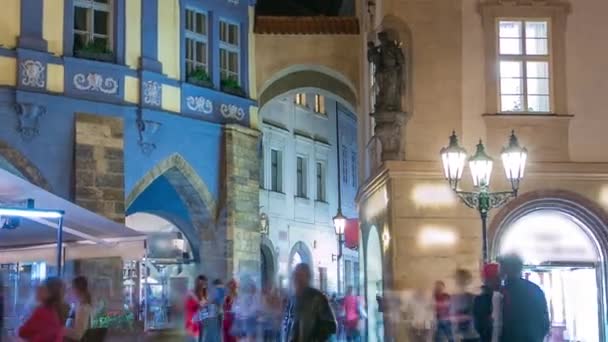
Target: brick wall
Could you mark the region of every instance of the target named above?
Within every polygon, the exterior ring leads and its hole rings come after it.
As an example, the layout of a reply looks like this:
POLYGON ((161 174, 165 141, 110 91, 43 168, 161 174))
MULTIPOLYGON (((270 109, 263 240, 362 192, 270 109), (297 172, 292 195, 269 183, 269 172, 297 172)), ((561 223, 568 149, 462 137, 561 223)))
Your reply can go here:
POLYGON ((115 221, 124 223, 125 215, 124 169, 123 119, 85 114, 77 114, 75 118, 75 151, 74 155, 75 179, 75 203, 81 206, 115 221))
POLYGON ((259 173, 258 142, 259 132, 251 129, 228 124, 225 128, 225 165, 226 169, 225 186, 225 196, 228 274, 235 274, 239 276, 251 276, 258 281, 260 276, 260 244, 259 221, 259 173))

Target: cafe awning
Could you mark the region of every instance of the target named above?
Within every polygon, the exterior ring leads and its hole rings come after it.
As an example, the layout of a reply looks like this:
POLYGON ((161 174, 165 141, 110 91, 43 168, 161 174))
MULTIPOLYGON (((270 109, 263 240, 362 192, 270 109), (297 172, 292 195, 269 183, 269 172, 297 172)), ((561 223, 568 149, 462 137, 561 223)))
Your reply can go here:
MULTIPOLYGON (((145 251, 145 236, 127 227, 88 210, 38 187, 23 179, 3 169, 0 169, 0 206, 11 206, 32 199, 36 208, 60 210, 65 212, 63 225, 64 235, 64 260, 88 258, 111 257, 120 257, 131 260, 143 258, 145 251)), ((0 229, 0 264, 33 261, 45 261, 51 264, 56 263, 56 238, 58 226, 57 220, 38 218, 21 218, 19 225, 16 229, 0 229)))

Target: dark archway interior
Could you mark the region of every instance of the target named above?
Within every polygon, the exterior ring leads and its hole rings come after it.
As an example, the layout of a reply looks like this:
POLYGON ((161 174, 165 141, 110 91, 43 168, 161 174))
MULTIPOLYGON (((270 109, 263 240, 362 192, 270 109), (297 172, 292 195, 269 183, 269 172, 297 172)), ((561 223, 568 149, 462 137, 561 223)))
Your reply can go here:
POLYGON ((273 280, 275 271, 274 270, 274 264, 272 259, 272 255, 266 246, 262 245, 260 249, 261 257, 261 282, 263 289, 273 284, 273 280))
POLYGON ((329 16, 354 15, 354 10, 350 10, 348 4, 353 3, 353 0, 258 0, 256 6, 256 15, 269 16, 329 16))

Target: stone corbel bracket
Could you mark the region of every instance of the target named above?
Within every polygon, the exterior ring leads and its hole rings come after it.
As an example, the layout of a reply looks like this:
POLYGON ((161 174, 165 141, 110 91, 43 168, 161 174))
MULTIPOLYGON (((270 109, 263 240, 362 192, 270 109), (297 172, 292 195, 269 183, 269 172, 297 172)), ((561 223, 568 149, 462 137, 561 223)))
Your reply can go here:
POLYGON ((39 135, 39 119, 42 115, 46 113, 46 107, 41 105, 30 103, 18 103, 14 105, 18 120, 17 130, 25 141, 30 141, 35 137, 39 135))

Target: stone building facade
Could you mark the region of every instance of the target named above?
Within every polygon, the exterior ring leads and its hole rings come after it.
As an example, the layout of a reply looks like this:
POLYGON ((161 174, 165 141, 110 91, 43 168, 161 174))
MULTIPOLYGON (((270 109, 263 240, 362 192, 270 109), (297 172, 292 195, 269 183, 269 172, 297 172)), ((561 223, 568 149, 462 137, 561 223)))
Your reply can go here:
MULTIPOLYGON (((458 135, 462 146, 471 153, 480 137, 494 160, 491 189, 495 191, 509 190, 499 155, 512 129, 529 152, 527 168, 517 198, 490 213, 490 253, 493 258, 514 248, 525 258, 527 276, 541 285, 549 297, 552 331, 588 340, 606 340, 605 241, 607 233, 605 186, 608 176, 608 155, 603 147, 606 99, 602 94, 606 74, 601 61, 608 51, 598 40, 608 29, 598 13, 608 10, 605 2, 491 0, 431 1, 385 0, 369 2, 361 18, 363 42, 375 39, 377 32, 387 31, 393 39, 400 42, 407 61, 407 92, 401 101, 412 117, 401 132, 405 160, 379 160, 377 144, 372 136, 372 119, 360 120, 364 182, 358 196, 362 233, 364 280, 368 306, 377 292, 394 290, 406 293, 414 289, 430 289, 436 280, 444 280, 452 291, 454 271, 459 268, 468 269, 477 279, 481 263, 481 226, 478 212, 467 208, 452 191, 444 179, 439 153, 453 129, 458 135), (587 270, 575 275, 590 287, 584 291, 594 294, 592 299, 583 299, 580 291, 567 290, 563 302, 555 298, 563 295, 558 288, 570 288, 574 263, 587 270), (592 302, 590 311, 577 309, 576 301, 592 302), (592 324, 584 327, 572 322, 574 316, 592 324), (383 274, 374 272, 380 266, 383 274)), ((372 110, 374 80, 368 64, 361 63, 361 115, 372 110)), ((397 340, 406 341, 406 328, 402 323, 385 321, 383 330, 397 335, 397 340)), ((382 340, 384 334, 374 334, 375 321, 368 320, 369 341, 382 340)), ((471 189, 470 174, 465 170, 461 189, 471 189)))

